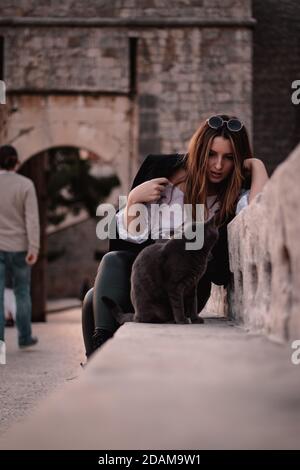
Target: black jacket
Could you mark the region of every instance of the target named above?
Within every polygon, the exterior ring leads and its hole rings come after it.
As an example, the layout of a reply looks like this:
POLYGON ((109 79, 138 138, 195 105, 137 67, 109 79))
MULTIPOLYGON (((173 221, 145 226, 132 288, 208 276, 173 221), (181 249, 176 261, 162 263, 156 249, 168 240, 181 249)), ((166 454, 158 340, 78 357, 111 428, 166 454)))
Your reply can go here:
MULTIPOLYGON (((146 157, 139 170, 132 184, 131 189, 150 179, 161 177, 170 177, 177 169, 185 164, 184 154, 171 154, 167 155, 150 155, 146 157)), ((228 222, 221 227, 219 231, 219 239, 212 251, 213 259, 208 263, 207 274, 212 282, 219 285, 227 285, 230 276, 229 265, 227 231, 227 226, 228 222)), ((139 244, 120 239, 117 232, 117 239, 110 239, 109 244, 109 251, 113 251, 126 250, 137 253, 155 241, 151 239, 139 244)))

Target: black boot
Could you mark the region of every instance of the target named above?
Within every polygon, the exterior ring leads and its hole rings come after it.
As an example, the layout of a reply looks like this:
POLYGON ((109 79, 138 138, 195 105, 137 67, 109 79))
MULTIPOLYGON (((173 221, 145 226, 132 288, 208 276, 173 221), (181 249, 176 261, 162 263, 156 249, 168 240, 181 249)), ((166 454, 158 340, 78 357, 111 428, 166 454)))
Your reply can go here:
POLYGON ((109 339, 113 336, 113 333, 108 330, 97 327, 96 327, 92 338, 93 346, 94 351, 100 347, 109 339))

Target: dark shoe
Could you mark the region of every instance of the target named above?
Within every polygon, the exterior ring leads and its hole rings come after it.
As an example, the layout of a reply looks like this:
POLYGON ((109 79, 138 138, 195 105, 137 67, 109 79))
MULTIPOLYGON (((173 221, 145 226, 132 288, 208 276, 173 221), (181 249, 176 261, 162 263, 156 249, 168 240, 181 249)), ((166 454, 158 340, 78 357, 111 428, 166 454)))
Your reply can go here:
POLYGON ((19 348, 21 349, 25 349, 31 347, 31 346, 35 346, 38 342, 38 338, 34 336, 32 337, 31 337, 29 341, 23 344, 19 344, 19 348))
POLYGON ((203 318, 199 316, 195 319, 191 321, 193 322, 191 323, 198 324, 204 324, 205 322, 203 318))
POLYGON ((11 317, 12 318, 7 318, 5 322, 5 327, 14 327, 15 323, 13 318, 11 317))
POLYGON ((113 336, 113 333, 108 330, 96 327, 95 331, 92 338, 93 343, 93 347, 94 351, 100 347, 109 339, 113 336))

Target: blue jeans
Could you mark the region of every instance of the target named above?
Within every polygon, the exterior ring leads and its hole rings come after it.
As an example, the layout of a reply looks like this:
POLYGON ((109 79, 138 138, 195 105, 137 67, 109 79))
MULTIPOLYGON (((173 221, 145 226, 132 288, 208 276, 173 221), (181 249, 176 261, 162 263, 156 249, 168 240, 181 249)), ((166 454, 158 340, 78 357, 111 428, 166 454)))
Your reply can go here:
POLYGON ((0 251, 0 340, 4 341, 4 328, 5 324, 4 307, 4 295, 6 271, 8 269, 11 275, 13 282, 13 288, 16 299, 16 323, 18 330, 18 337, 19 345, 26 345, 30 340, 32 335, 31 332, 31 313, 32 311, 30 289, 31 279, 31 267, 26 262, 26 252, 12 252, 0 251))

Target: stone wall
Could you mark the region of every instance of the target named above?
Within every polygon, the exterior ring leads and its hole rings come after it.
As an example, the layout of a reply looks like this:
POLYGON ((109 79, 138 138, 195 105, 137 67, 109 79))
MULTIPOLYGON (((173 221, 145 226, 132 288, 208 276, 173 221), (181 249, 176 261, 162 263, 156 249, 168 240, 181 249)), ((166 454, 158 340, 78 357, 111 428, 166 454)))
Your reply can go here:
POLYGON ((140 39, 138 61, 138 105, 140 133, 139 138, 139 157, 151 152, 167 152, 186 151, 186 146, 194 131, 203 119, 214 113, 222 111, 239 115, 251 130, 251 83, 252 79, 251 56, 251 30, 241 28, 228 29, 218 28, 190 28, 185 30, 175 28, 171 29, 151 30, 144 32, 140 39))
POLYGON ((86 1, 74 0, 66 0, 63 2, 59 0, 1 0, 1 16, 39 17, 55 17, 62 18, 66 17, 83 18, 92 18, 96 17, 111 18, 120 18, 153 17, 153 15, 160 17, 177 18, 179 16, 213 18, 237 18, 250 16, 251 8, 251 3, 247 0, 147 0, 90 0, 86 1))
POLYGON ((275 0, 172 0, 171 4, 165 0, 98 0, 78 1, 1 0, 0 34, 5 37, 5 75, 10 89, 23 89, 67 91, 97 91, 117 93, 128 93, 130 87, 129 36, 138 38, 138 84, 141 92, 139 120, 141 129, 140 159, 145 153, 171 149, 184 150, 188 135, 206 113, 218 110, 233 111, 241 116, 249 126, 253 115, 254 147, 256 155, 264 160, 270 174, 296 144, 300 130, 300 107, 291 103, 291 83, 300 77, 299 52, 300 22, 300 3, 296 0, 286 0, 282 3, 275 0), (228 21, 249 21, 253 15, 256 21, 253 38, 253 57, 248 60, 252 45, 252 34, 248 27, 241 28, 242 40, 236 42, 237 25, 226 28, 225 39, 223 26, 228 21), (192 21, 219 22, 219 25, 193 28, 192 21), (152 21, 151 25, 134 28, 134 22, 152 21), (238 52, 243 59, 230 61, 227 56, 238 52), (253 88, 253 113, 247 109, 246 101, 251 108, 251 88, 253 88), (165 108, 169 109, 170 117, 164 112, 160 121, 158 114, 165 108), (97 27, 83 22, 104 21, 97 27), (159 28, 154 27, 156 21, 167 22, 159 28), (160 34, 161 30, 166 34, 169 29, 171 38, 160 34), (184 21, 190 22, 190 27, 179 25, 184 21), (185 97, 178 99, 177 93, 185 93, 185 97), (223 75, 222 60, 226 62, 223 75), (144 92, 150 87, 150 96, 144 92), (174 126, 179 133, 170 131, 174 126), (171 133, 174 142, 167 136, 171 133), (173 95, 174 103, 168 96, 173 95), (11 17, 15 22, 9 23, 11 17))
POLYGON ((300 79, 300 64, 299 55, 300 33, 300 4, 298 0, 285 0, 280 2, 276 0, 253 0, 253 15, 257 22, 253 36, 253 121, 254 147, 257 157, 263 159, 270 173, 280 164, 298 143, 300 134, 300 105, 292 105, 291 96, 293 91, 291 87, 292 81, 300 79))
POLYGON ((20 27, 18 28, 3 28, 2 33, 5 37, 5 74, 8 90, 31 90, 47 92, 56 91, 84 91, 82 90, 109 92, 128 92, 128 75, 129 71, 128 62, 128 36, 126 31, 94 28, 66 28, 52 27, 48 28, 38 27, 20 27))
POLYGON ((300 170, 300 146, 298 146, 284 163, 277 168, 260 195, 231 222, 228 227, 230 255, 230 266, 233 273, 233 280, 229 298, 230 302, 229 310, 234 318, 252 330, 264 333, 279 340, 300 339, 300 247, 299 243, 300 221, 300 190, 299 186, 300 170))
MULTIPOLYGON (((88 93, 97 107, 99 97, 104 95, 112 101, 117 96, 129 97, 132 106, 128 113, 131 136, 137 145, 129 149, 133 162, 142 161, 147 153, 186 151, 187 144, 194 131, 207 115, 218 112, 234 113, 240 116, 251 130, 252 58, 251 1, 247 0, 173 1, 171 10, 167 1, 126 1, 104 2, 89 1, 47 2, 27 1, 15 3, 11 0, 2 2, 3 16, 0 26, 0 34, 5 38, 5 77, 10 95, 16 100, 16 96, 30 94, 50 96, 69 95, 76 101, 77 97, 88 93), (97 15, 115 21, 114 27, 80 23, 57 25, 56 20, 72 18, 93 20, 97 15), (153 18, 153 24, 137 27, 133 21, 139 18, 143 21, 148 18, 153 18), (176 20, 187 20, 186 26, 176 26, 176 20), (19 22, 9 23, 8 15, 14 16, 19 22), (129 24, 117 24, 123 18, 129 18, 129 24), (31 22, 33 16, 43 24, 31 22), (233 22, 229 27, 221 19, 233 22), (132 91, 133 82, 135 86, 136 96, 132 91), (162 22, 155 26, 155 18, 162 22)), ((45 113, 40 124, 47 124, 48 103, 44 102, 45 113)), ((34 129, 37 124, 26 119, 26 127, 34 129)), ((23 102, 23 113, 32 104, 23 102)), ((26 138, 32 139, 31 135, 27 133, 26 138)))
MULTIPOLYGON (((6 31, 6 67, 7 85, 12 97, 16 93, 33 93, 54 94, 96 92, 105 95, 109 93, 128 94, 130 89, 129 39, 132 34, 137 38, 136 78, 137 88, 137 115, 135 121, 131 121, 132 132, 138 135, 138 152, 140 161, 147 153, 184 151, 193 132, 204 118, 213 113, 220 112, 234 113, 240 116, 251 130, 251 86, 252 78, 251 55, 251 29, 238 27, 232 29, 224 28, 150 28, 143 31, 82 28, 38 28, 32 27, 6 31)), ((26 127, 34 128, 36 124, 26 119, 26 127)), ((23 102, 24 111, 33 104, 23 102)), ((93 96, 94 102, 97 107, 98 96, 93 96)), ((106 100, 114 101, 114 96, 108 96, 106 100)), ((46 115, 40 124, 45 124, 46 115)), ((46 113, 48 104, 44 103, 46 113)))
POLYGON ((81 287, 86 283, 92 288, 99 263, 100 254, 106 252, 108 248, 106 241, 100 241, 96 236, 96 225, 98 221, 91 219, 87 220, 52 234, 48 236, 48 251, 53 257, 60 253, 63 255, 48 262, 47 273, 47 298, 80 297, 81 287))

